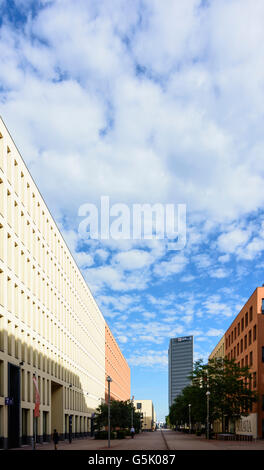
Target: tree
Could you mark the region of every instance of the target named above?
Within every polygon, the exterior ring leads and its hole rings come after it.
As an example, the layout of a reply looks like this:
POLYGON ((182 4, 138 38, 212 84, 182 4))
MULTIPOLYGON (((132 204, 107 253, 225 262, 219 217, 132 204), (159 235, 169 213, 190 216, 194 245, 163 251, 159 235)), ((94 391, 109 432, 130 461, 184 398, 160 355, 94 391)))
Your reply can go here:
POLYGON ((241 416, 247 416, 253 404, 257 399, 256 393, 251 390, 251 375, 248 367, 239 367, 234 360, 229 360, 225 358, 218 358, 220 359, 209 360, 208 364, 203 365, 201 359, 195 363, 193 372, 191 376, 191 385, 185 388, 179 397, 177 397, 170 409, 169 419, 172 424, 179 424, 180 421, 188 423, 188 404, 191 403, 192 422, 205 423, 207 414, 206 409, 206 392, 210 390, 210 421, 221 419, 223 424, 225 418, 228 420, 237 418, 241 416))
MULTIPOLYGON (((135 413, 135 408, 131 400, 123 401, 111 400, 110 414, 111 418, 111 429, 128 429, 131 427, 132 419, 132 409, 133 411, 133 422, 136 432, 139 432, 140 428, 140 418, 139 413, 135 413)), ((104 427, 108 426, 108 403, 103 403, 96 409, 95 422, 95 428, 100 431, 104 427)))

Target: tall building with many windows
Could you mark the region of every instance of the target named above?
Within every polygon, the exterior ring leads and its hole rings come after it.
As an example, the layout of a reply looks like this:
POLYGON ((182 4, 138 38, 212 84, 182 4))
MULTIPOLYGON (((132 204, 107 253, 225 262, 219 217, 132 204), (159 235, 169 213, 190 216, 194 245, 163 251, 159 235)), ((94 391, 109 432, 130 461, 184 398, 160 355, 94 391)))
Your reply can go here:
MULTIPOLYGON (((93 417, 96 408, 105 397, 105 361, 107 344, 105 320, 79 270, 43 199, 4 124, 0 118, 0 447, 14 447, 32 442, 35 403, 33 377, 35 377, 40 394, 40 413, 36 420, 37 424, 36 434, 39 442, 48 440, 54 428, 65 438, 70 433, 75 437, 86 435, 91 432, 93 417)), ((116 370, 120 365, 117 359, 115 365, 116 370)), ((130 373, 125 378, 130 381, 130 373)))
POLYGON ((251 373, 251 379, 247 386, 258 393, 258 401, 253 406, 248 415, 238 420, 227 423, 229 431, 260 438, 264 438, 264 286, 257 287, 225 333, 224 337, 225 343, 225 356, 229 359, 234 359, 236 363, 242 367, 248 366, 251 373))
MULTIPOLYGON (((105 380, 109 375, 112 379, 110 390, 111 399, 116 400, 125 401, 130 399, 130 369, 125 358, 124 357, 109 327, 106 322, 105 333, 105 342, 106 346, 105 357, 105 380)), ((108 399, 108 384, 106 379, 105 381, 105 396, 106 402, 108 399)))
POLYGON ((174 338, 170 339, 170 343, 168 353, 168 377, 169 381, 168 385, 169 393, 169 407, 172 405, 174 400, 181 392, 190 382, 189 376, 192 372, 193 368, 193 336, 188 336, 186 337, 182 337, 174 338))

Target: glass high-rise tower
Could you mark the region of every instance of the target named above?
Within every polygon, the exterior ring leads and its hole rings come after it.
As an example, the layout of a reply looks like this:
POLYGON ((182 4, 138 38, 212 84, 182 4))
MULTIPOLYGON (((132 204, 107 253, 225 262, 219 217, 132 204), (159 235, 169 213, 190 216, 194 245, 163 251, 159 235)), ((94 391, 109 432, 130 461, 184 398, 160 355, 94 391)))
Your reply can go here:
POLYGON ((190 382, 189 377, 192 372, 193 368, 193 336, 187 336, 183 337, 175 338, 170 339, 170 343, 168 353, 168 367, 169 389, 169 407, 171 406, 174 400, 181 392, 190 382))

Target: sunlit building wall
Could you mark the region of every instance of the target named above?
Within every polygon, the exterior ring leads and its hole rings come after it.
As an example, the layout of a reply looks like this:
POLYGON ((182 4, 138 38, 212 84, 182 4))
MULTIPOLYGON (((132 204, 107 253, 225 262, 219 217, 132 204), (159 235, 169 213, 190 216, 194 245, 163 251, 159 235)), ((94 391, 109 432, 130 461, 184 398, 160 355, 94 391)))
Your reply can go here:
POLYGON ((130 369, 127 362, 122 353, 109 327, 106 322, 105 327, 105 400, 108 400, 108 386, 107 377, 110 376, 112 380, 110 384, 110 395, 111 399, 125 401, 130 399, 130 369))
POLYGON ((40 415, 37 419, 37 436, 39 441, 48 440, 55 427, 61 436, 68 436, 71 421, 73 436, 77 437, 88 434, 91 430, 91 423, 94 411, 105 396, 105 321, 31 176, 2 120, 0 118, 0 443, 1 447, 14 447, 31 442, 33 435, 33 421, 34 399, 33 374, 36 376, 40 393, 40 415))
POLYGON ((141 418, 142 428, 143 431, 151 431, 155 430, 156 424, 156 414, 152 400, 134 400, 134 404, 136 411, 137 412, 141 414, 141 418))

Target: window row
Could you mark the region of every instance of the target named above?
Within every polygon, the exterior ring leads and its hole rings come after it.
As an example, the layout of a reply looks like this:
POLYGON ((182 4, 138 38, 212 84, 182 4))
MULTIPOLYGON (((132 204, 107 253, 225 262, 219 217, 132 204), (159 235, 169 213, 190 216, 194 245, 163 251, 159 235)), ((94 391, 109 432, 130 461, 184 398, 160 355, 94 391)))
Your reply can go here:
POLYGON ((226 340, 226 350, 231 345, 244 330, 247 326, 248 327, 249 322, 251 322, 253 318, 253 310, 251 306, 250 308, 250 312, 249 321, 248 318, 248 313, 245 314, 245 318, 244 316, 241 320, 230 334, 229 334, 227 339, 226 340))

